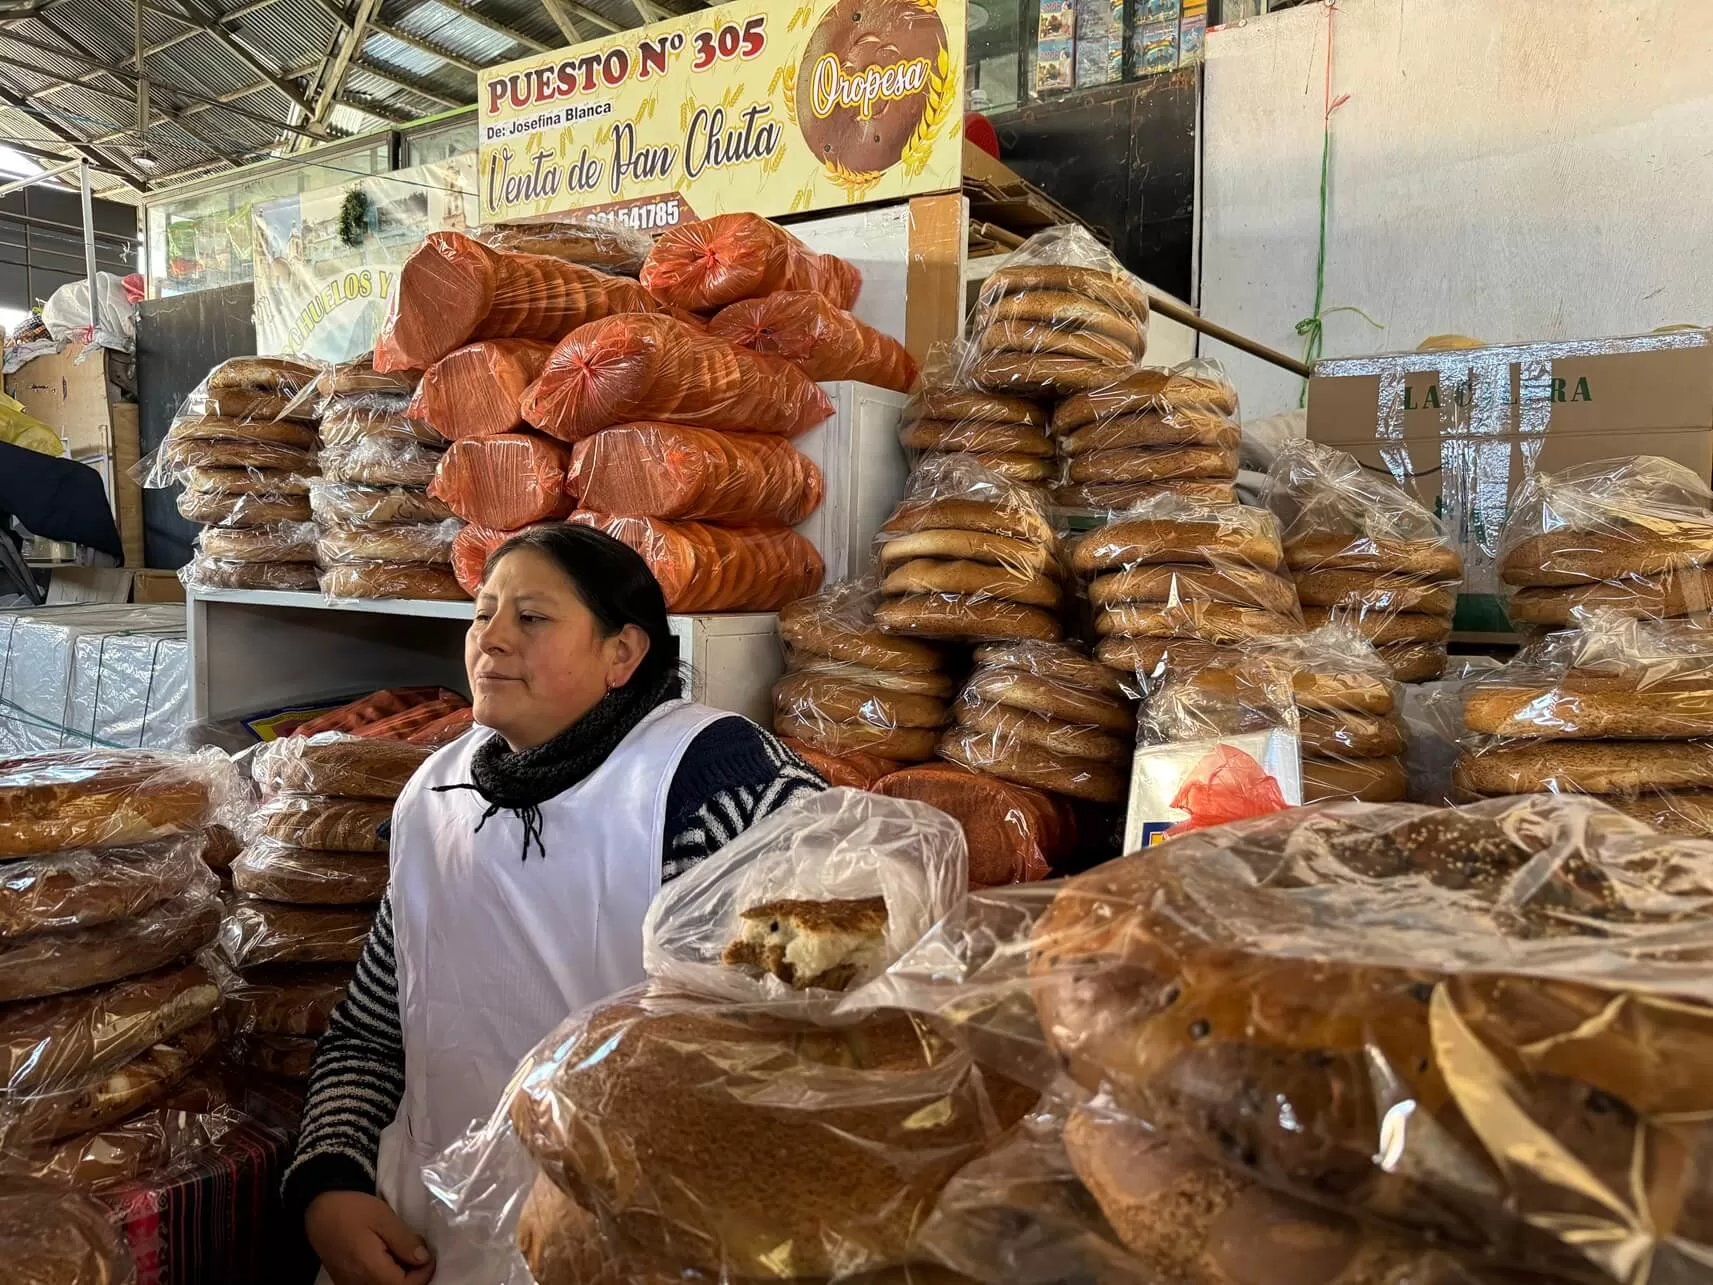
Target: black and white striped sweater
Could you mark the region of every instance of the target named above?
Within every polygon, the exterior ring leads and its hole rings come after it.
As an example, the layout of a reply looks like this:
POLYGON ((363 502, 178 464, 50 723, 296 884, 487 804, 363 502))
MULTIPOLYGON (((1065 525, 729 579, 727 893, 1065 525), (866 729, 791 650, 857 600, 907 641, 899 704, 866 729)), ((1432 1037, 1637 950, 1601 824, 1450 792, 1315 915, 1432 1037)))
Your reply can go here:
MULTIPOLYGON (((381 1132, 393 1120, 404 1092, 405 1072, 390 898, 382 902, 345 999, 333 1012, 328 1031, 319 1042, 296 1151, 283 1183, 287 1207, 299 1218, 316 1195, 333 1190, 375 1191, 375 1160, 381 1132)), ((687 748, 669 788, 661 880, 670 881, 774 811, 803 796, 826 788, 825 783, 772 735, 745 719, 734 715, 704 727, 687 748)))

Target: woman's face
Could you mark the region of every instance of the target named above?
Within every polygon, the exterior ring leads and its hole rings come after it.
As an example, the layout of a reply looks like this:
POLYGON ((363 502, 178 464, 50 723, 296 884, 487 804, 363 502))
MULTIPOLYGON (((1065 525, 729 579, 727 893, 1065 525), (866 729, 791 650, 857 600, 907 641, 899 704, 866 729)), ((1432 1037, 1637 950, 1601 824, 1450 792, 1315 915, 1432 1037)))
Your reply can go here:
POLYGON ((478 591, 474 619, 466 641, 466 664, 477 722, 498 732, 516 752, 537 746, 569 727, 597 704, 609 689, 626 684, 648 651, 648 635, 633 624, 610 637, 603 637, 599 622, 583 603, 570 580, 549 556, 530 548, 520 548, 504 556, 478 591))

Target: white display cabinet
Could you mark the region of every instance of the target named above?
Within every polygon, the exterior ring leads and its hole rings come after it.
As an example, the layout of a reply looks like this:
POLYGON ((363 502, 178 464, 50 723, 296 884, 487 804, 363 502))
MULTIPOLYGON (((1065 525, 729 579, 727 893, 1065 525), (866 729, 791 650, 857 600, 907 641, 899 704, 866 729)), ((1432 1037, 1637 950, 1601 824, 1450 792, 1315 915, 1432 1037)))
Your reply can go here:
POLYGON ((868 567, 875 533, 904 495, 909 466, 898 435, 907 396, 862 383, 840 381, 820 385, 834 402, 835 415, 794 441, 793 445, 817 464, 823 474, 824 494, 821 506, 795 529, 813 544, 825 562, 825 584, 837 583, 860 574, 868 567))

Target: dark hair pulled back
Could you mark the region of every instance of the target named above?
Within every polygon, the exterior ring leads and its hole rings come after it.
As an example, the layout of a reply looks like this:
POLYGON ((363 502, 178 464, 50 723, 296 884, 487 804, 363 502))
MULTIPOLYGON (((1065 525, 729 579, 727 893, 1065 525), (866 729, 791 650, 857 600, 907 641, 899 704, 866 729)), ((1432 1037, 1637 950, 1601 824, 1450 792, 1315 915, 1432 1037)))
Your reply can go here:
POLYGON ((556 522, 527 528, 501 544, 484 562, 484 581, 505 556, 520 549, 532 549, 548 557, 569 579, 577 595, 598 622, 606 638, 632 624, 643 630, 650 642, 647 654, 626 685, 648 691, 672 678, 677 684, 674 694, 682 691, 678 641, 670 632, 663 591, 644 559, 625 543, 592 527, 556 522))

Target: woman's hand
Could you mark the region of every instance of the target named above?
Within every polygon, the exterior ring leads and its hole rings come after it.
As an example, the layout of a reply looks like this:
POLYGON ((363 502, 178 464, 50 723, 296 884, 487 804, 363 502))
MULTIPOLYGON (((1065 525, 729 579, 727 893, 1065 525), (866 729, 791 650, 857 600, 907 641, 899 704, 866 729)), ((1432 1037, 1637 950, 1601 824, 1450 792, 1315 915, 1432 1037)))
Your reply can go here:
POLYGON ((309 1204, 305 1217, 306 1234, 334 1285, 427 1285, 434 1273, 433 1257, 426 1243, 396 1215, 390 1205, 375 1196, 353 1191, 332 1191, 320 1194, 309 1204))

